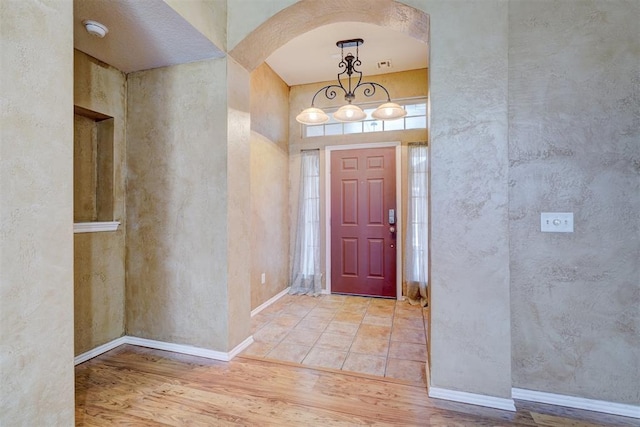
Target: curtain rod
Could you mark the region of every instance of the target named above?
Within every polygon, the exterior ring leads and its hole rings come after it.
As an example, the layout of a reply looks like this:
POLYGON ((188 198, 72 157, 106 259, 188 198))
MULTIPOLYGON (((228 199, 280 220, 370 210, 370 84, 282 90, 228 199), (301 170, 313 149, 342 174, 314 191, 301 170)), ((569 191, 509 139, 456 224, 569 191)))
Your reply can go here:
POLYGON ((316 149, 302 149, 299 151, 304 152, 319 151, 321 150, 318 148, 314 148, 316 149))
POLYGON ((410 142, 406 145, 413 146, 428 146, 428 142, 426 141, 419 141, 417 142, 410 142))

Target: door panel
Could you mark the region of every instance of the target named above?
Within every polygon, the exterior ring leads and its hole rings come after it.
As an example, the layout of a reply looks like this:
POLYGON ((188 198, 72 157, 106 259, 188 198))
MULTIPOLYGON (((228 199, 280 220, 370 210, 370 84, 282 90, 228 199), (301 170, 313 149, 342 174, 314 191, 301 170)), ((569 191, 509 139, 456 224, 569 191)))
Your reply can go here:
POLYGON ((390 297, 396 297, 396 234, 390 230, 389 209, 396 209, 395 154, 395 147, 382 148, 336 151, 331 152, 331 272, 332 292, 349 294, 390 297))

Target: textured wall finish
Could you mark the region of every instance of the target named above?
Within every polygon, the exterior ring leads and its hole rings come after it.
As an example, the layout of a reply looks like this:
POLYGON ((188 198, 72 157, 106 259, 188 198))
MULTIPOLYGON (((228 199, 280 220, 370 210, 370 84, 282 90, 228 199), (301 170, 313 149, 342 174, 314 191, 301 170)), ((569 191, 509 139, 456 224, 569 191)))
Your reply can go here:
POLYGON ((278 0, 266 2, 258 0, 237 0, 228 4, 228 27, 230 31, 228 43, 229 53, 248 70, 252 71, 263 62, 271 53, 291 39, 310 30, 330 23, 350 21, 363 22, 380 25, 406 34, 423 41, 428 41, 428 19, 424 13, 419 10, 393 0, 367 0, 364 8, 362 0, 303 0, 296 2, 288 0, 278 0), (260 17, 265 20, 272 16, 268 23, 258 26, 261 21, 255 18, 260 17), (252 12, 248 17, 246 12, 250 8, 252 12), (276 14, 279 8, 283 10, 276 14))
POLYGON ((247 338, 249 325, 249 272, 246 261, 249 250, 249 173, 246 167, 249 163, 249 74, 235 69, 236 79, 246 79, 243 85, 228 83, 228 59, 218 59, 151 70, 128 75, 127 165, 128 169, 126 326, 129 335, 223 351, 229 350, 229 343, 247 338), (230 334, 230 319, 235 320, 240 331, 230 334), (230 301, 230 291, 237 295, 239 301, 230 301), (232 181, 239 187, 232 189, 232 181), (235 189, 239 193, 229 197, 235 189))
POLYGON ((250 146, 251 132, 250 73, 232 59, 227 57, 227 117, 227 139, 221 143, 227 144, 218 150, 218 156, 226 152, 227 170, 226 180, 227 190, 227 213, 226 222, 227 244, 227 280, 226 284, 228 303, 228 342, 226 350, 231 350, 250 336, 250 322, 251 300, 250 274, 252 239, 251 224, 250 163, 250 146))
POLYGON ((289 278, 289 238, 291 225, 288 208, 289 201, 288 162, 289 88, 271 69, 268 65, 263 64, 251 73, 251 186, 251 234, 252 238, 251 271, 251 308, 254 309, 288 286, 289 278), (261 273, 265 273, 265 284, 261 283, 261 273))
MULTIPOLYGON (((114 118, 95 123, 96 139, 101 127, 109 126, 113 130, 108 134, 112 141, 101 141, 102 144, 112 143, 112 159, 109 170, 103 173, 111 175, 113 185, 107 192, 110 200, 102 200, 103 204, 110 203, 110 218, 98 217, 99 220, 120 221, 121 225, 116 232, 76 234, 74 238, 74 274, 75 290, 74 295, 75 351, 77 355, 124 335, 125 275, 125 126, 126 102, 126 76, 118 70, 76 50, 74 54, 74 106, 114 118)), ((76 155, 75 172, 76 189, 83 188, 84 176, 77 174, 84 172, 76 155)), ((96 209, 94 218, 76 218, 76 220, 95 220, 99 213, 96 209)), ((93 162, 97 162, 98 158, 94 152, 93 162)), ((90 119, 82 117, 82 123, 90 119)), ((104 176, 99 179, 103 185, 104 176)), ((92 173, 99 172, 93 168, 92 173)), ((100 207, 98 202, 94 209, 100 207)))
POLYGON ((74 114, 74 222, 97 221, 96 195, 97 173, 96 165, 97 141, 97 127, 94 119, 74 114))
POLYGON ((1 1, 0 6, 0 91, 1 95, 0 150, 0 311, 0 426, 74 426, 73 317, 73 42, 71 30, 73 17, 72 2, 64 1, 39 2, 1 1))
POLYGON ((430 268, 431 274, 430 291, 431 309, 430 360, 431 386, 507 398, 511 397, 510 320, 508 230, 507 85, 507 3, 502 1, 463 2, 423 1, 424 10, 430 14, 432 47, 430 78, 431 111, 430 268))
MULTIPOLYGON (((268 1, 260 0, 234 0, 232 4, 228 4, 227 31, 227 49, 231 50, 240 42, 268 19, 277 13, 299 1, 300 0, 272 0, 268 1), (250 9, 251 13, 247 13, 250 9)), ((256 62, 256 67, 260 65, 264 61, 256 62)))
POLYGON ((509 90, 510 136, 510 209, 514 387, 640 405, 640 164, 640 3, 636 1, 543 1, 510 3, 509 90), (574 233, 540 233, 539 218, 542 211, 574 212, 574 233))
POLYGON ((226 32, 227 12, 226 1, 212 0, 192 0, 188 1, 178 0, 163 0, 170 6, 195 28, 215 44, 220 51, 224 52, 226 48, 226 32))

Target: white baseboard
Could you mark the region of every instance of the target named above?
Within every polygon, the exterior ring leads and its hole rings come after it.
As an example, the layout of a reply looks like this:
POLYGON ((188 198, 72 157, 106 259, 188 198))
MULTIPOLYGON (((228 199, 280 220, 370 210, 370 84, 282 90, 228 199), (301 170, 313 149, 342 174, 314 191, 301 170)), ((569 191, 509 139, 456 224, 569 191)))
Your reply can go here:
POLYGON ((548 404, 592 411, 635 418, 640 418, 640 406, 583 398, 537 391, 517 388, 512 388, 512 397, 515 399, 548 404))
POLYGON ((229 352, 228 353, 229 360, 231 360, 249 346, 254 343, 253 335, 248 337, 241 343, 234 348, 229 352))
POLYGON ((288 293, 291 287, 287 287, 287 288, 277 294, 253 310, 251 312, 251 317, 253 317, 260 312, 268 307, 274 303, 279 299, 288 293))
POLYGON ((129 337, 123 336, 106 343, 88 351, 79 355, 74 358, 74 365, 77 365, 102 354, 115 348, 119 346, 127 343, 126 340, 129 337))
POLYGON ((128 344, 185 354, 223 361, 229 361, 254 342, 253 337, 249 337, 229 352, 221 352, 188 345, 177 344, 142 338, 127 336, 123 336, 79 355, 74 358, 74 364, 77 365, 117 347, 124 344, 128 344))
POLYGON ((444 389, 433 387, 429 387, 428 392, 429 397, 481 406, 493 408, 510 411, 516 411, 515 405, 513 399, 495 397, 453 390, 444 389))

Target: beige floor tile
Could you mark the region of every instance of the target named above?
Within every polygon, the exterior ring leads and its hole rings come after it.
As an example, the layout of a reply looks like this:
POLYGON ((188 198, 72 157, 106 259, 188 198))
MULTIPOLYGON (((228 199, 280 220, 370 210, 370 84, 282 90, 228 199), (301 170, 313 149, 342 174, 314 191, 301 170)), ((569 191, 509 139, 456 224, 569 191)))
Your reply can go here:
POLYGON ((338 312, 332 320, 344 322, 359 323, 361 322, 364 316, 364 312, 360 313, 354 312, 350 312, 342 310, 343 311, 338 312))
POLYGON ((335 369, 341 369, 347 355, 347 351, 338 351, 325 348, 321 348, 313 347, 302 362, 305 365, 316 366, 335 369))
POLYGON ((285 343, 284 342, 279 344, 268 353, 267 353, 266 357, 269 358, 283 361, 287 361, 297 363, 301 363, 312 347, 308 346, 301 346, 301 345, 285 343))
POLYGON ((395 310, 394 306, 369 306, 367 310, 366 314, 381 316, 393 316, 395 310))
POLYGON ((362 323, 365 324, 383 326, 392 326, 392 317, 387 315, 388 316, 378 315, 366 314, 363 319, 362 323))
POLYGON ((382 339, 388 339, 391 333, 391 327, 387 326, 371 325, 362 323, 357 332, 356 336, 371 338, 382 339))
POLYGON ((388 339, 375 338, 356 336, 349 352, 371 355, 381 357, 387 357, 389 347, 389 343, 388 339))
POLYGON ((322 295, 320 298, 320 303, 324 302, 339 303, 341 304, 345 302, 348 297, 344 295, 336 294, 330 294, 328 295, 322 295))
POLYGON ((285 295, 275 304, 252 318, 251 325, 255 342, 242 354, 336 369, 340 369, 376 375, 384 375, 386 370, 388 377, 424 383, 424 361, 426 357, 426 339, 424 326, 428 321, 429 310, 390 300, 340 295, 323 295, 319 297, 285 295))
POLYGON ((324 331, 330 323, 330 319, 308 317, 304 317, 296 326, 295 329, 306 331, 309 330, 320 331, 324 331))
POLYGON ((337 351, 349 351, 354 339, 354 335, 338 334, 328 332, 324 332, 318 339, 315 344, 315 347, 320 348, 331 349, 337 351))
POLYGON ((310 347, 314 345, 314 344, 320 336, 322 332, 317 330, 309 330, 295 329, 290 332, 283 338, 281 342, 284 343, 301 345, 310 347))
POLYGON ((310 317, 321 318, 329 320, 333 318, 336 314, 338 310, 336 309, 338 308, 333 308, 317 306, 308 313, 307 317, 310 317))
POLYGON ((371 303, 371 298, 365 297, 346 295, 344 301, 345 304, 356 305, 363 305, 367 306, 371 303))
POLYGON ((425 363, 416 361, 397 359, 389 357, 387 361, 385 376, 387 377, 409 381, 424 384, 426 385, 425 363))
POLYGON ((395 307, 397 301, 396 299, 384 298, 372 298, 371 297, 370 306, 387 307, 395 307))
POLYGON ((403 318, 394 318, 393 323, 393 328, 399 328, 420 329, 424 327, 424 322, 422 318, 403 318))
POLYGON ((359 323, 348 322, 344 322, 333 320, 328 325, 324 332, 327 332, 335 334, 346 335, 352 337, 354 337, 360 325, 359 323))
POLYGON ((272 324, 291 328, 298 324, 302 319, 304 317, 286 313, 272 319, 270 323, 272 324))
POLYGON ((384 376, 386 358, 382 357, 378 357, 370 355, 353 353, 349 353, 343 365, 342 370, 380 376, 384 376))
POLYGON ((418 344, 426 345, 426 339, 425 330, 421 329, 417 329, 405 328, 393 327, 391 335, 391 341, 397 341, 418 344))
POLYGON ((411 360, 421 362, 426 362, 427 358, 427 350, 426 345, 402 342, 398 341, 392 341, 389 350, 389 357, 392 358, 407 360, 411 360))
POLYGON ((253 335, 254 340, 258 342, 266 342, 275 344, 282 340, 292 329, 287 327, 276 325, 268 324, 260 329, 255 333, 253 335))
POLYGON ((264 357, 268 352, 272 350, 275 344, 271 343, 261 342, 254 342, 246 349, 242 353, 243 355, 247 355, 259 357, 264 357))
POLYGON ((337 314, 349 314, 347 313, 362 315, 360 316, 364 316, 366 312, 368 307, 363 305, 349 305, 345 304, 338 310, 337 314))
POLYGON ((410 308, 402 307, 404 308, 397 307, 395 311, 395 317, 398 318, 416 318, 423 319, 423 314, 422 310, 418 307, 414 309, 415 308, 410 308))

